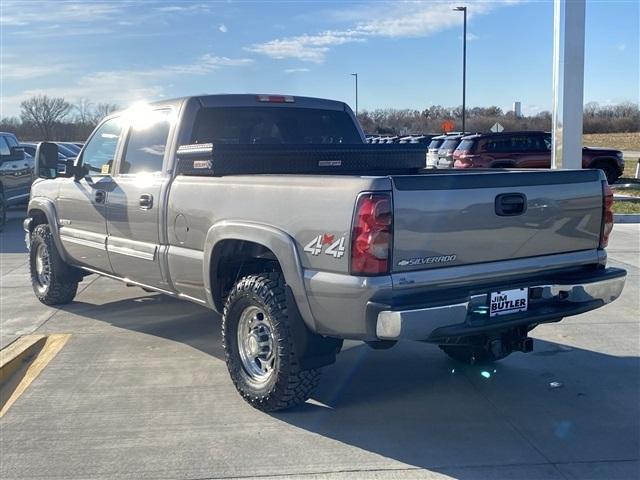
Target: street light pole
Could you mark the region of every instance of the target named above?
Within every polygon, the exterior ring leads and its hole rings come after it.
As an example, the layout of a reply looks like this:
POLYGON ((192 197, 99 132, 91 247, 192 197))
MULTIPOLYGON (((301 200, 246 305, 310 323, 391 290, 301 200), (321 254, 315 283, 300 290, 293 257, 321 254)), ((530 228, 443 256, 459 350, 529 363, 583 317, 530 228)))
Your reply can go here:
POLYGON ((462 99, 462 132, 465 132, 466 103, 466 58, 467 28, 467 7, 466 6, 462 7, 455 7, 454 10, 463 12, 463 76, 462 99))
POLYGON ((358 73, 352 73, 351 75, 355 77, 355 112, 357 118, 358 112, 358 73))

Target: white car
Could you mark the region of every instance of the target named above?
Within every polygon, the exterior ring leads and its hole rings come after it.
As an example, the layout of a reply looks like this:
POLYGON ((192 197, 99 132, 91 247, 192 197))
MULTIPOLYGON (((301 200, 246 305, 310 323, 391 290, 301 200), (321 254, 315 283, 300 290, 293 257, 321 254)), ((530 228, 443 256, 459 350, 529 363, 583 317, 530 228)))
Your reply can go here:
POLYGON ((428 150, 426 158, 426 168, 429 169, 437 168, 438 160, 438 151, 440 147, 444 141, 447 137, 447 135, 440 135, 432 138, 428 146, 428 150))

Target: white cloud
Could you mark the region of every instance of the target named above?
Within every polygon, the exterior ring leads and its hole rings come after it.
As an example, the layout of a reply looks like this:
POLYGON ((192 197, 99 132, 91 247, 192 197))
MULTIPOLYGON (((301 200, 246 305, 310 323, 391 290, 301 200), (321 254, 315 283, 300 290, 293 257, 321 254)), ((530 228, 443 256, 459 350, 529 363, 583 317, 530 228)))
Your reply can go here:
POLYGON ((288 74, 299 73, 303 73, 310 72, 310 69, 308 68, 288 68, 290 69, 285 69, 284 72, 288 74))
POLYGON ((25 65, 10 63, 2 61, 2 76, 3 80, 28 80, 30 79, 44 77, 62 72, 67 67, 61 64, 44 65, 25 65))
POLYGON ((228 29, 226 25, 222 24, 220 24, 218 28, 219 31, 223 33, 227 33, 228 31, 228 29))
POLYGON ((196 61, 190 64, 174 65, 166 66, 151 70, 138 72, 139 75, 144 76, 156 77, 161 76, 173 76, 174 74, 189 75, 199 75, 209 73, 222 67, 238 67, 250 65, 254 62, 251 58, 233 58, 216 56, 209 54, 205 54, 196 61))
POLYGON ((118 15, 132 3, 126 1, 118 2, 52 2, 34 1, 30 2, 3 0, 3 12, 11 12, 11 14, 0 16, 0 24, 6 26, 23 26, 33 24, 43 24, 91 22, 92 23, 118 15))
MULTIPOLYGON (((47 88, 27 89, 15 95, 3 97, 3 108, 5 112, 18 112, 20 102, 33 95, 44 94, 51 96, 61 96, 74 103, 82 99, 87 99, 93 102, 108 103, 115 103, 123 107, 137 101, 148 101, 164 97, 166 85, 170 85, 170 79, 188 75, 205 75, 225 67, 241 67, 251 65, 254 60, 246 58, 233 58, 205 54, 191 63, 164 66, 145 70, 131 70, 99 71, 76 77, 76 81, 60 86, 47 88)), ((36 69, 31 71, 31 75, 38 75, 43 73, 36 69)), ((19 70, 28 71, 28 67, 17 66, 19 70)))
POLYGON ((617 45, 616 46, 617 50, 621 52, 626 50, 626 45, 625 43, 621 43, 617 45))
MULTIPOLYGON (((332 47, 355 42, 364 42, 371 38, 399 38, 424 37, 461 24, 462 20, 460 12, 453 11, 452 6, 457 4, 446 2, 403 2, 402 4, 390 3, 383 18, 379 13, 379 9, 372 9, 371 18, 358 21, 352 28, 341 30, 330 30, 315 34, 306 34, 275 39, 266 42, 254 44, 246 48, 247 51, 263 54, 276 59, 294 58, 304 61, 322 63, 332 47)), ((473 9, 469 10, 469 17, 488 13, 499 5, 512 4, 517 2, 479 2, 473 4, 473 9)), ((468 33, 468 40, 473 40, 478 37, 468 33)))
POLYGON ((273 40, 260 44, 255 44, 245 50, 263 54, 275 59, 295 58, 300 60, 321 63, 324 61, 326 53, 329 51, 329 47, 352 42, 362 42, 366 39, 354 31, 327 31, 314 35, 304 35, 273 40))
POLYGON ((203 3, 195 4, 186 4, 182 4, 168 5, 156 8, 157 11, 164 12, 172 13, 181 12, 196 12, 196 13, 209 11, 209 6, 203 3))

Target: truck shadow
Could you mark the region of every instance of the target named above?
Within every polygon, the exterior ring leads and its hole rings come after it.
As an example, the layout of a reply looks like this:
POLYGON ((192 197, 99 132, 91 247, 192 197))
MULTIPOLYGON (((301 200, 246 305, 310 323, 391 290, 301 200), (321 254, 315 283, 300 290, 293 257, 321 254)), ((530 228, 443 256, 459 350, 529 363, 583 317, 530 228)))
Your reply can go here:
MULTIPOLYGON (((398 462, 398 469, 408 465, 449 474, 457 478, 477 478, 479 471, 456 469, 452 466, 537 465, 544 469, 553 462, 637 459, 640 445, 640 360, 636 357, 615 356, 536 339, 535 351, 528 355, 517 353, 489 367, 463 366, 449 359, 436 347, 415 342, 400 344, 388 351, 375 351, 360 342, 347 342, 336 363, 326 368, 320 385, 310 401, 297 409, 270 414, 273 418, 322 437, 318 442, 335 441, 357 447, 363 466, 383 465, 378 455, 398 462)), ((115 326, 187 344, 224 362, 219 318, 206 309, 160 295, 148 295, 99 305, 79 302, 66 306, 64 310, 115 326)), ((495 478, 508 478, 510 473, 498 470, 495 478)), ((552 468, 549 477, 556 475, 552 468)), ((532 475, 537 478, 545 472, 532 475)))

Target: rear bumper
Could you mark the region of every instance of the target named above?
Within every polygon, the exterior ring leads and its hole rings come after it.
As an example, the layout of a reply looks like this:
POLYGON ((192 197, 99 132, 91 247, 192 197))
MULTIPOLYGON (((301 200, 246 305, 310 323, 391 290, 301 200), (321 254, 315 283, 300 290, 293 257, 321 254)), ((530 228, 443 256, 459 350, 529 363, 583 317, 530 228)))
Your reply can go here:
POLYGON ((488 303, 488 296, 493 289, 450 302, 417 308, 379 307, 376 323, 376 335, 379 339, 392 340, 409 339, 435 342, 448 337, 466 336, 527 325, 554 322, 568 316, 575 315, 598 308, 612 302, 621 295, 626 277, 626 270, 610 268, 579 277, 558 278, 551 282, 522 282, 512 287, 529 287, 529 309, 525 312, 490 318, 485 308, 488 303))

